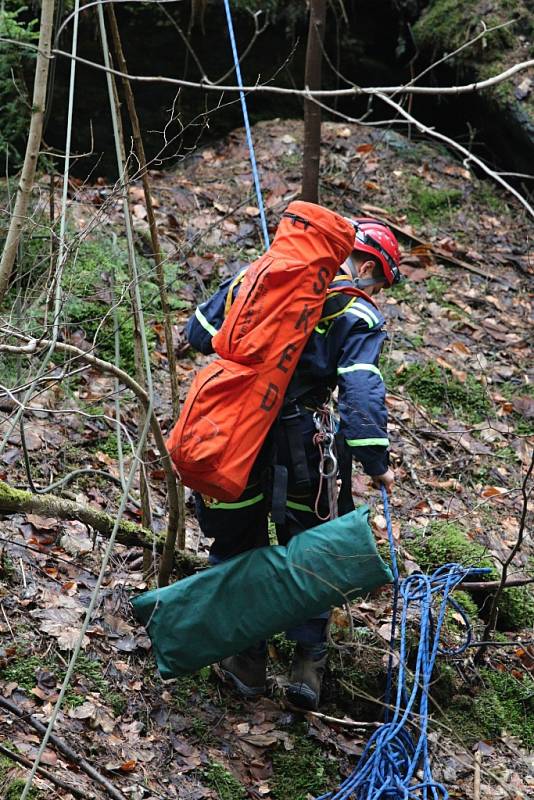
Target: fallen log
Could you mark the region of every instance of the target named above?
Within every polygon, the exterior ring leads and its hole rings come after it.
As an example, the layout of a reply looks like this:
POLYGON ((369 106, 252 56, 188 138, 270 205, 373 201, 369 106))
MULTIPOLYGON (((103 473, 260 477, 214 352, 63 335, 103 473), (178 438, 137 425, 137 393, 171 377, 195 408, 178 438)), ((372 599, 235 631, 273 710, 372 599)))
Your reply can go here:
MULTIPOLYGON (((61 519, 76 519, 87 525, 105 537, 109 537, 115 525, 115 519, 105 512, 88 505, 48 494, 32 494, 31 492, 12 488, 5 482, 0 480, 0 513, 35 513, 43 516, 61 519)), ((116 539, 119 543, 130 546, 135 546, 162 553, 165 542, 165 533, 157 534, 130 521, 122 520, 119 526, 116 539)), ((190 574, 206 565, 206 561, 196 556, 180 552, 175 552, 175 568, 181 576, 190 574)))

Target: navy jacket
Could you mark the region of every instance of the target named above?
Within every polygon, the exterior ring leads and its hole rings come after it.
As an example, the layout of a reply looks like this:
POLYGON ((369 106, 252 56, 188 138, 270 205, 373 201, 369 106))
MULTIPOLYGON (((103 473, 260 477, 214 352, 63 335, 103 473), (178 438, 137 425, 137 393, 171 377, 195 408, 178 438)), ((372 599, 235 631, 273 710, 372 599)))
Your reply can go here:
MULTIPOLYGON (((323 310, 323 317, 312 333, 298 363, 295 375, 297 382, 319 387, 338 386, 338 407, 340 418, 340 431, 356 459, 360 461, 366 473, 372 476, 384 473, 388 467, 387 411, 385 404, 385 388, 378 364, 381 349, 386 337, 384 318, 374 305, 362 298, 345 298, 344 308, 339 309, 331 320, 327 318, 332 310, 332 301, 327 301, 323 310)), ((222 325, 227 294, 233 277, 224 282, 213 296, 197 308, 195 314, 188 322, 186 331, 189 342, 196 349, 206 355, 213 353, 211 338, 222 325)), ((352 285, 349 277, 339 274, 331 285, 335 289, 352 285)), ((239 291, 236 284, 234 295, 239 291)))

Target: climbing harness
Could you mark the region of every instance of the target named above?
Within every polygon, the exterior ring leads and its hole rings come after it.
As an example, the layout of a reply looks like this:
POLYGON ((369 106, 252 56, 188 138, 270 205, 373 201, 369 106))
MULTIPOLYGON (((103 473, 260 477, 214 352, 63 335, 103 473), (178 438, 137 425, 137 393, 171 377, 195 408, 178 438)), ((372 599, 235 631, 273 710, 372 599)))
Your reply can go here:
POLYGON ((317 518, 323 521, 336 518, 338 514, 337 493, 337 481, 338 463, 335 442, 336 422, 331 405, 330 399, 314 412, 313 417, 316 430, 312 442, 318 447, 320 456, 319 471, 319 483, 314 510, 317 518), (326 480, 329 511, 327 515, 321 516, 319 507, 323 486, 326 480))
POLYGON ((393 619, 385 701, 387 708, 385 721, 370 738, 355 769, 336 790, 321 796, 318 800, 376 800, 383 798, 394 800, 447 800, 449 795, 444 785, 434 780, 432 776, 428 743, 428 703, 434 665, 437 654, 459 655, 471 644, 471 628, 465 612, 450 596, 456 587, 469 577, 489 573, 488 568, 465 568, 458 564, 446 564, 430 575, 416 572, 399 581, 393 534, 386 490, 381 486, 394 579, 393 619), (446 611, 449 605, 459 614, 465 627, 465 639, 457 648, 448 649, 439 643, 446 611), (411 679, 407 671, 409 621, 411 627, 418 625, 416 661, 411 679), (398 669, 394 702, 390 703, 393 692, 393 670, 397 646, 398 650, 398 669))

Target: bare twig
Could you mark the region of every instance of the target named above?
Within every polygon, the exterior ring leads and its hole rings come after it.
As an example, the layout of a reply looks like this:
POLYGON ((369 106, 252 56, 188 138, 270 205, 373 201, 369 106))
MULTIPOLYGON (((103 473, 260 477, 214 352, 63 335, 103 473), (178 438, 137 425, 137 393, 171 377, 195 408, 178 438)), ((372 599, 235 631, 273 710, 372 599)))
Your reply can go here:
MULTIPOLYGON (((68 783, 57 777, 52 773, 39 765, 38 771, 44 778, 69 793, 81 798, 94 798, 93 792, 89 794, 84 790, 82 790, 68 783)), ((32 761, 0 744, 0 753, 14 762, 26 767, 32 767, 32 761)))
POLYGON ((333 717, 317 711, 308 711, 306 715, 322 720, 327 723, 331 723, 351 728, 376 728, 380 727, 382 723, 378 722, 363 722, 357 721, 347 718, 342 719, 333 717))
MULTIPOLYGON (((106 778, 91 764, 70 747, 66 742, 55 734, 50 734, 49 740, 59 752, 75 764, 104 789, 113 800, 126 800, 124 794, 114 787, 112 783, 106 778)), ((20 719, 27 722, 36 730, 40 733, 46 732, 46 726, 32 715, 25 712, 18 705, 0 695, 0 706, 8 711, 20 719)))
MULTIPOLYGON (((523 499, 522 511, 519 524, 519 528, 517 538, 515 543, 507 558, 502 565, 501 579, 492 600, 488 617, 488 621, 484 630, 483 639, 490 639, 495 627, 498 613, 499 603, 502 593, 506 587, 507 581, 508 570, 513 560, 519 551, 523 543, 527 517, 529 511, 528 506, 529 497, 532 490, 527 488, 534 469, 534 449, 533 449, 529 466, 525 475, 521 488, 523 499)), ((486 651, 486 647, 481 647, 476 656, 476 662, 480 663, 483 659, 486 651)))
POLYGON ((481 780, 481 752, 478 747, 475 752, 474 761, 474 775, 473 796, 473 800, 480 800, 481 780))
MULTIPOLYGON (((270 93, 301 97, 316 98, 320 97, 329 98, 364 95, 395 95, 400 93, 407 94, 455 95, 479 91, 501 83, 519 72, 532 68, 534 64, 534 59, 521 62, 504 71, 484 80, 456 86, 435 87, 402 85, 375 87, 362 87, 355 85, 345 89, 309 91, 305 89, 295 89, 259 83, 241 88, 236 85, 217 85, 204 81, 191 81, 163 76, 125 74, 120 71, 59 49, 53 49, 50 57, 59 56, 69 58, 99 70, 142 83, 160 83, 205 90, 232 92, 261 93, 270 93)), ((4 37, 0 37, 0 41, 36 51, 40 50, 38 46, 4 37)), ((88 3, 83 7, 87 8, 95 3, 88 3)))
POLYGON ((473 592, 486 591, 486 592, 495 590, 502 586, 505 588, 509 588, 527 585, 527 584, 534 583, 534 578, 528 577, 511 579, 502 584, 501 580, 482 582, 473 582, 465 581, 457 586, 463 590, 473 592))

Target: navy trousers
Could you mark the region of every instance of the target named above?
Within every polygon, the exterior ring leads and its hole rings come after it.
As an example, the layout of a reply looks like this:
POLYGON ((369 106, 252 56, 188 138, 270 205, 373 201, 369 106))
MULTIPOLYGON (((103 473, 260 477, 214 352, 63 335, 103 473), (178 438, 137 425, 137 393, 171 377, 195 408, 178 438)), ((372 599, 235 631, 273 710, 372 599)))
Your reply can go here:
MULTIPOLYGON (((319 451, 313 440, 315 429, 312 412, 302 409, 297 421, 299 439, 302 443, 310 481, 306 487, 296 481, 290 441, 283 424, 275 431, 276 443, 271 435, 252 469, 249 484, 239 499, 231 503, 210 501, 198 494, 195 495, 197 517, 204 535, 214 540, 210 549, 210 562, 216 563, 252 549, 270 545, 269 518, 271 499, 269 457, 276 445, 276 463, 287 468, 288 476, 286 513, 284 523, 275 525, 276 537, 279 545, 286 545, 293 536, 322 523, 315 511, 316 499, 319 492, 319 451)), ((315 644, 325 641, 329 610, 324 613, 297 626, 286 632, 287 637, 301 644, 315 644)), ((326 482, 323 482, 318 508, 321 518, 328 514, 326 482)), ((349 493, 344 493, 339 513, 347 513, 355 508, 349 493)))

